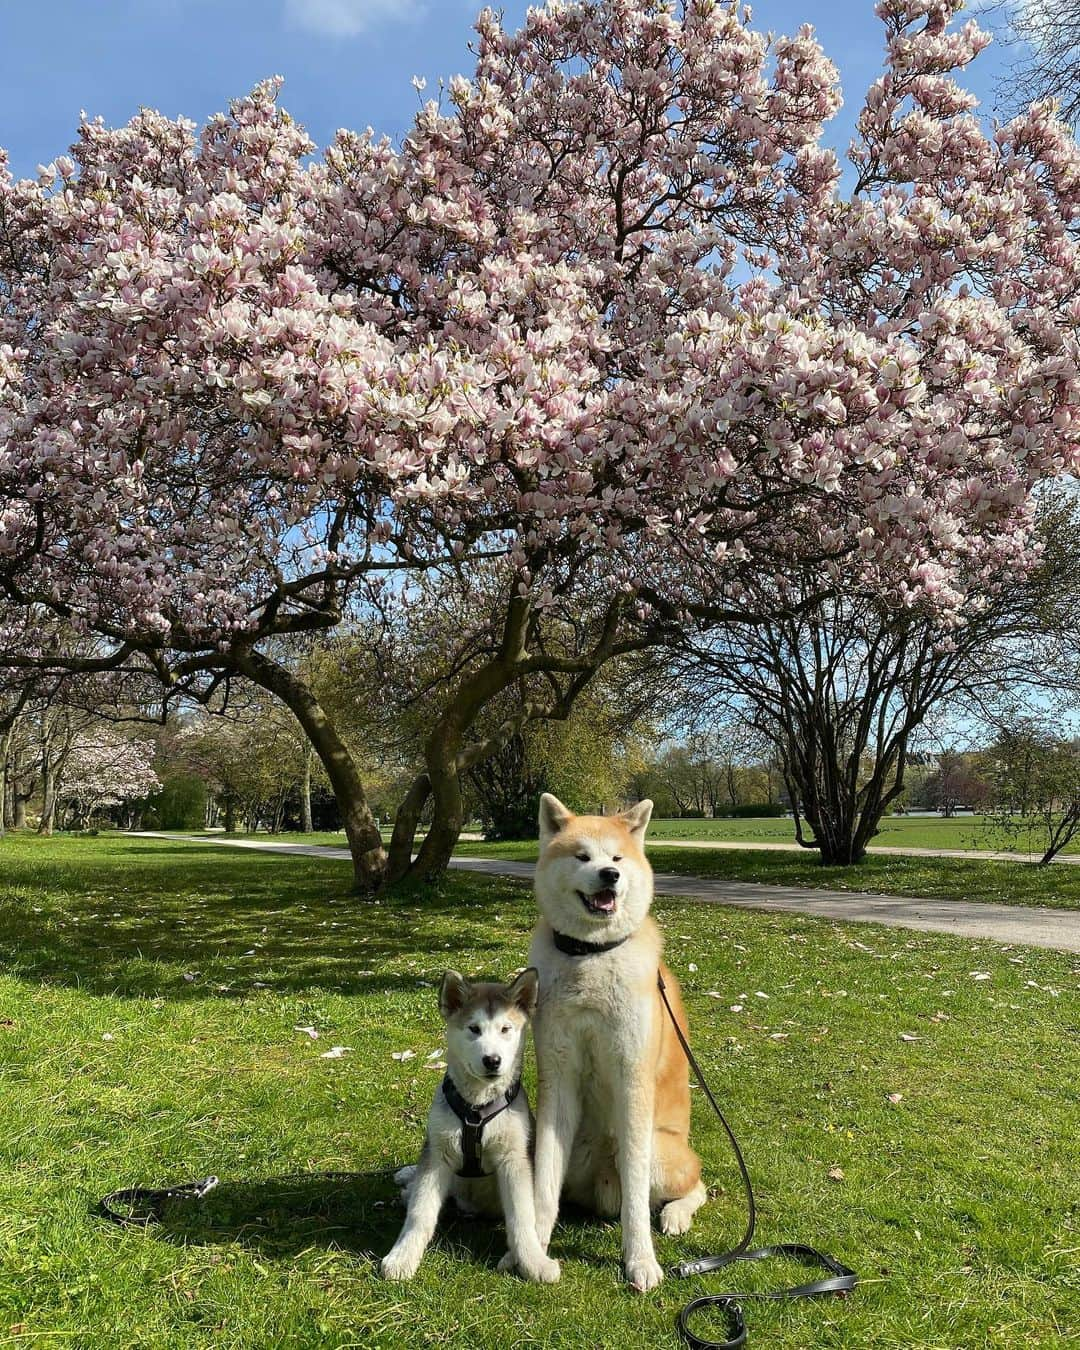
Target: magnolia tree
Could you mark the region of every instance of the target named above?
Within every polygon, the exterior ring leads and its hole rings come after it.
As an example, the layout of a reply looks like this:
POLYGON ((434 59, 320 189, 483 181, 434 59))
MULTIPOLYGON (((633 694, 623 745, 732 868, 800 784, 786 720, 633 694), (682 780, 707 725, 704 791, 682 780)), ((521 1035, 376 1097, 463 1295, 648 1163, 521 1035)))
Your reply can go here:
POLYGON ((423 866, 436 870, 459 826, 469 730, 482 709, 521 679, 556 671, 569 681, 538 713, 556 712, 600 664, 673 626, 755 618, 751 579, 772 574, 783 605, 791 568, 813 568, 827 590, 854 580, 904 606, 954 611, 968 590, 1025 563, 1029 497, 1039 480, 1076 464, 1079 154, 1048 105, 989 131, 951 76, 985 45, 977 27, 949 28, 960 0, 883 0, 889 63, 860 116, 850 184, 821 138, 839 102, 836 73, 808 29, 771 43, 716 0, 584 0, 532 11, 514 34, 489 10, 479 18, 475 73, 423 108, 403 144, 343 131, 321 157, 265 84, 202 129, 146 111, 121 130, 85 121, 74 148, 31 181, 0 182, 0 583, 12 605, 45 604, 104 643, 107 655, 197 688, 242 674, 284 699, 311 738, 340 802, 361 885, 377 884, 387 864, 356 764, 310 686, 280 655, 283 637, 336 625, 358 608, 390 608, 430 569, 501 569, 494 635, 447 691, 415 790, 432 796, 437 826, 423 866), (573 652, 532 644, 548 608, 581 596, 600 609, 594 637, 573 652))
POLYGON ((122 806, 145 798, 162 786, 152 766, 155 753, 154 742, 126 737, 112 728, 105 727, 82 732, 74 738, 64 764, 63 775, 57 791, 58 800, 69 809, 77 827, 86 825, 95 813, 106 808, 122 806))

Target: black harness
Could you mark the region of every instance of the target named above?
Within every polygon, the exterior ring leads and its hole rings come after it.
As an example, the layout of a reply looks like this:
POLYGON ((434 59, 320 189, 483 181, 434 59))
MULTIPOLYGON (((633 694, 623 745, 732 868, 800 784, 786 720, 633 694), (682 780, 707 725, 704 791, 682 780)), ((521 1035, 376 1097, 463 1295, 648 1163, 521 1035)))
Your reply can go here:
POLYGON ((486 1125, 510 1106, 516 1098, 521 1088, 521 1079, 516 1080, 504 1093, 487 1103, 477 1106, 466 1101, 448 1074, 443 1079, 442 1089, 445 1100, 455 1114, 462 1121, 462 1143, 463 1165, 456 1175, 463 1178, 477 1178, 491 1175, 482 1168, 482 1134, 486 1125))
MULTIPOLYGON (((855 1272, 827 1254, 802 1244, 784 1243, 751 1250, 756 1224, 756 1204, 749 1172, 735 1135, 717 1102, 678 1022, 668 997, 662 974, 657 972, 658 991, 686 1058, 731 1144, 740 1173, 747 1202, 748 1223, 743 1236, 735 1247, 717 1256, 708 1256, 673 1266, 668 1273, 677 1278, 701 1275, 740 1261, 755 1261, 782 1256, 820 1267, 829 1273, 823 1278, 777 1291, 756 1293, 734 1292, 699 1296, 683 1307, 677 1319, 678 1330, 691 1350, 739 1350, 746 1345, 748 1336, 741 1301, 747 1299, 782 1300, 831 1294, 845 1295, 856 1287, 857 1279, 855 1272), (689 1326, 690 1318, 708 1308, 716 1308, 727 1321, 728 1340, 723 1341, 708 1340, 698 1335, 689 1326)), ((571 957, 585 957, 611 951, 626 941, 626 937, 607 943, 591 943, 553 931, 553 941, 558 950, 571 957)))

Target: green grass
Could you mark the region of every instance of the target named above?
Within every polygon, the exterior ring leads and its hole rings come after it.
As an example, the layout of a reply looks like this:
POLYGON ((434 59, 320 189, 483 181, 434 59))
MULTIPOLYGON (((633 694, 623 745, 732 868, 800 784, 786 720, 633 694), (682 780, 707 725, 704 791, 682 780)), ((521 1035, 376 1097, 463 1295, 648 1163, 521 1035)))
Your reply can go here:
MULTIPOLYGON (((1041 853, 1042 847, 1037 832, 1029 836, 1007 833, 989 817, 975 815, 950 819, 935 817, 886 817, 872 847, 905 848, 936 848, 954 850, 1029 852, 1041 853)), ((796 849, 792 820, 788 818, 756 818, 725 820, 653 819, 648 829, 652 840, 787 844, 796 849)), ((277 834, 239 834, 232 837, 239 838, 346 846, 344 831, 323 831, 306 835, 298 832, 284 832, 277 834)), ((1064 852, 1080 854, 1080 840, 1076 840, 1064 852)), ((481 827, 474 823, 467 827, 467 832, 477 832, 481 827)))
MULTIPOLYGON (((448 1221, 411 1286, 381 1283, 373 1262, 391 1245, 401 1218, 386 1170, 415 1157, 436 1075, 426 1057, 442 1044, 433 985, 446 964, 503 977, 523 962, 532 912, 526 889, 499 879, 452 875, 438 891, 364 905, 347 897, 342 863, 117 837, 0 843, 0 1346, 155 1347, 581 1347, 675 1347, 674 1312, 692 1294, 729 1285, 725 1276, 669 1283, 648 1297, 632 1296, 618 1278, 618 1226, 580 1218, 561 1223, 553 1245, 565 1271, 558 1287, 532 1287, 493 1271, 503 1243, 497 1227, 448 1221), (159 1227, 119 1231, 92 1215, 93 1201, 111 1187, 212 1173, 224 1181, 202 1206, 176 1204, 159 1227), (318 1057, 333 1044, 353 1047, 336 1061, 318 1057), (323 1171, 350 1171, 348 1181, 320 1179, 323 1171), (317 1026, 318 1042, 293 1027, 317 1026)), ((1080 1316, 1077 1012, 1080 962, 1065 955, 879 928, 665 902, 657 906, 673 968, 684 984, 696 1045, 746 1147, 761 1199, 761 1238, 810 1240, 856 1266, 865 1283, 851 1300, 747 1308, 753 1345, 775 1349, 1059 1346, 1076 1342, 1080 1316)), ((694 1133, 713 1195, 688 1238, 657 1240, 662 1262, 723 1248, 742 1223, 737 1181, 719 1129, 697 1101, 694 1133)), ((737 1283, 760 1288, 792 1275, 790 1269, 741 1271, 737 1283)))
MULTIPOLYGON (((938 899, 976 901, 1069 909, 1080 909, 1080 866, 1062 864, 1045 868, 1022 862, 875 855, 852 867, 826 867, 817 862, 813 854, 800 851, 723 850, 664 847, 662 843, 648 846, 648 854, 654 870, 677 875, 773 885, 794 886, 938 899)), ((460 842, 456 851, 461 856, 496 857, 519 861, 535 861, 537 850, 535 841, 491 843, 460 842)))

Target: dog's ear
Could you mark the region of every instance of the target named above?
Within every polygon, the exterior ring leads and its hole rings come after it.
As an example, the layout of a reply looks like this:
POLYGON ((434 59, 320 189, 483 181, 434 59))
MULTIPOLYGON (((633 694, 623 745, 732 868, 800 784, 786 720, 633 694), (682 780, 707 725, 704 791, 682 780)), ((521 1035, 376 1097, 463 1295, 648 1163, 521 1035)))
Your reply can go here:
POLYGON ((543 793, 540 800, 539 819, 540 842, 542 847, 570 821, 572 814, 553 794, 543 793))
POLYGON ((645 799, 620 814, 621 818, 625 823, 632 834, 639 834, 643 839, 653 811, 654 803, 649 799, 645 799))
POLYGON ((519 1008, 526 1018, 531 1018, 536 1008, 538 996, 538 982, 539 976, 536 968, 530 967, 516 977, 509 989, 509 996, 512 1003, 519 1008))
POLYGON ((453 970, 449 970, 444 973, 440 989, 439 1001, 440 1011, 443 1017, 448 1019, 464 1005, 470 993, 470 985, 461 974, 453 970))

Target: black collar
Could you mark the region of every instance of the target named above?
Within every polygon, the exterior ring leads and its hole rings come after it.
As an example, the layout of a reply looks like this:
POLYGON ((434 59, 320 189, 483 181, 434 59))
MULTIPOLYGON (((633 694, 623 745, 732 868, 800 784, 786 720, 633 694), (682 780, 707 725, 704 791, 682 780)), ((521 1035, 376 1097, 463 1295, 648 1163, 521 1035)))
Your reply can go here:
POLYGON ((485 1104, 477 1105, 466 1101, 448 1073, 443 1080, 442 1089, 446 1102, 462 1122, 462 1141, 463 1167, 456 1175, 463 1177, 481 1177, 487 1175, 481 1165, 481 1138, 485 1125, 512 1104, 521 1089, 521 1079, 517 1079, 506 1091, 485 1104))
POLYGON ((583 957, 610 951, 622 945, 630 935, 605 943, 592 943, 552 930, 552 934, 554 945, 560 952, 573 957, 583 957))

